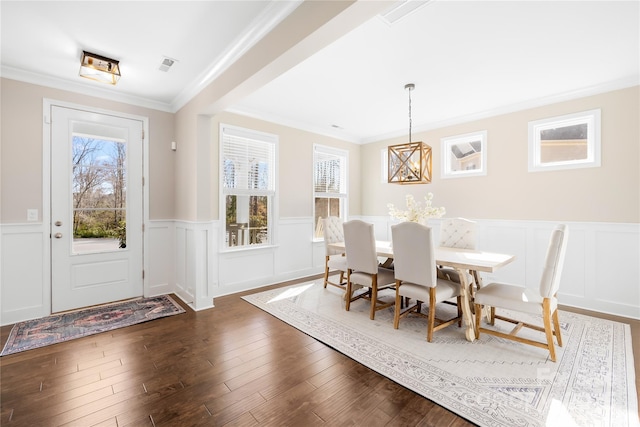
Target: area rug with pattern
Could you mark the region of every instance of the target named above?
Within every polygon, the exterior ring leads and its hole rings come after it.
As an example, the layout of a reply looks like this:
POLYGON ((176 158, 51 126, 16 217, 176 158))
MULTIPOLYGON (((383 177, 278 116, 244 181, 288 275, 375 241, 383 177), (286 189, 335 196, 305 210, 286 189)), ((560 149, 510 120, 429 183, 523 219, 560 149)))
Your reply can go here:
MULTIPOLYGON (((248 302, 383 375, 480 426, 607 426, 614 427, 639 426, 630 325, 562 311, 560 315, 563 347, 557 347, 557 363, 551 362, 546 350, 488 335, 481 335, 479 341, 465 341, 463 329, 453 325, 436 332, 431 343, 426 341, 426 319, 411 315, 402 319, 398 330, 393 329, 393 307, 376 312, 375 320, 369 320, 369 301, 361 300, 352 303, 350 312, 345 311, 342 290, 333 287, 323 288, 321 280, 262 292, 243 297, 248 302)), ((445 304, 438 304, 438 315, 445 318, 456 307, 445 304)), ((495 328, 510 331, 514 326, 497 320, 495 328)), ((534 315, 523 319, 541 323, 534 315)), ((385 298, 393 298, 393 291, 387 291, 385 298)), ((531 331, 530 336, 539 332, 531 331)))
POLYGON ((37 319, 21 322, 14 325, 0 356, 16 353, 95 334, 185 312, 186 311, 169 296, 163 295, 155 297, 142 298, 53 315, 37 319))

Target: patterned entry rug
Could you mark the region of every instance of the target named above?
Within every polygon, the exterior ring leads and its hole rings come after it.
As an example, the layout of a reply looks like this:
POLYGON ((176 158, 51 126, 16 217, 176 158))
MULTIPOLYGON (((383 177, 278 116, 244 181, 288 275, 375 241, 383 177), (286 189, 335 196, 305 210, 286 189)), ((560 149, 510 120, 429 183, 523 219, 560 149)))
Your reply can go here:
MULTIPOLYGON (((393 307, 377 312, 374 321, 369 319, 369 302, 363 299, 352 303, 350 312, 345 312, 342 290, 330 286, 324 290, 320 280, 245 296, 245 300, 368 367, 480 426, 605 426, 618 427, 639 425, 630 325, 567 312, 560 312, 563 346, 557 350, 557 363, 551 362, 547 351, 485 334, 472 343, 465 340, 463 329, 453 325, 435 333, 431 343, 426 342, 426 319, 410 315, 401 320, 399 330, 393 329, 393 307)), ((444 311, 455 310, 455 306, 440 303, 438 309, 444 311)), ((496 321, 496 327, 509 331, 513 327, 496 321)), ((395 291, 387 291, 386 298, 392 298, 395 291)))
POLYGON ((8 339, 0 356, 16 353, 91 335, 185 312, 185 310, 170 297, 165 295, 143 298, 64 313, 18 323, 13 326, 8 339))

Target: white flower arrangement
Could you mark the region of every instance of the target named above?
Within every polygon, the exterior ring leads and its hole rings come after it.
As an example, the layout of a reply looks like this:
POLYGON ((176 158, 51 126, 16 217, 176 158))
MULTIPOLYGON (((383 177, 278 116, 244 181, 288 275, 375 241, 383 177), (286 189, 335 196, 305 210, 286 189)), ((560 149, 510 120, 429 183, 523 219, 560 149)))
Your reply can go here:
POLYGON ((390 203, 386 206, 389 208, 389 213, 392 218, 402 221, 407 221, 425 223, 428 218, 439 218, 445 215, 446 211, 444 207, 432 207, 432 201, 433 195, 430 191, 425 197, 425 206, 422 206, 420 203, 415 201, 413 195, 409 194, 406 195, 406 202, 407 210, 400 210, 390 203))

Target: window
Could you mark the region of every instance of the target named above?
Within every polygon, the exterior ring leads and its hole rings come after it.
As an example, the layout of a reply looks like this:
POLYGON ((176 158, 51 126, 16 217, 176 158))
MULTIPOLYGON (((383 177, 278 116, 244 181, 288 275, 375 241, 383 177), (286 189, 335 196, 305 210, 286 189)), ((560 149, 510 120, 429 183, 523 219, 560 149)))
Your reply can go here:
POLYGON ((528 128, 529 132, 529 171, 536 171, 593 167, 600 167, 600 109, 588 111, 529 122, 528 128))
POLYGON ((346 220, 347 200, 348 202, 347 189, 347 185, 348 153, 345 151, 318 145, 314 145, 314 198, 315 238, 323 238, 322 228, 319 219, 331 216, 336 216, 346 220))
POLYGON ((236 248, 261 246, 273 244, 275 199, 276 195, 276 166, 277 136, 227 125, 221 124, 220 141, 221 141, 220 170, 221 217, 225 220, 224 248, 236 248))
POLYGON ((451 178, 487 175, 487 131, 481 131, 472 133, 444 138, 441 139, 442 155, 442 178, 451 178))
POLYGON ((109 139, 102 137, 94 137, 77 133, 72 136, 72 163, 73 179, 72 183, 73 203, 73 253, 119 250, 126 248, 127 188, 127 145, 125 140, 109 139))

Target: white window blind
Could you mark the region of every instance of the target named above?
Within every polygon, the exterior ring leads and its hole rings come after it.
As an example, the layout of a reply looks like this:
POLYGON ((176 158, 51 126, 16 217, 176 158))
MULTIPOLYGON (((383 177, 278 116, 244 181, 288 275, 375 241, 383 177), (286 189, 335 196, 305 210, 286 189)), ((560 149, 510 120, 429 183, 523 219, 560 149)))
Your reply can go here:
POLYGON ((227 128, 223 128, 223 164, 223 176, 222 183, 226 194, 228 189, 241 190, 263 190, 261 191, 251 191, 251 193, 258 194, 271 193, 275 191, 274 172, 274 144, 272 143, 236 135, 240 132, 227 128))
POLYGON ((322 146, 314 146, 314 191, 317 193, 328 193, 334 195, 342 195, 346 198, 346 156, 344 152, 338 152, 322 146))

